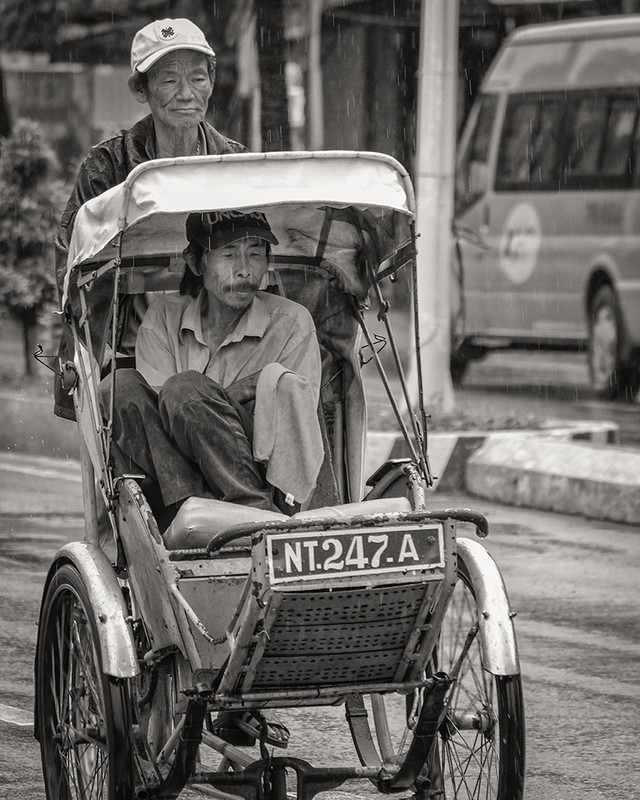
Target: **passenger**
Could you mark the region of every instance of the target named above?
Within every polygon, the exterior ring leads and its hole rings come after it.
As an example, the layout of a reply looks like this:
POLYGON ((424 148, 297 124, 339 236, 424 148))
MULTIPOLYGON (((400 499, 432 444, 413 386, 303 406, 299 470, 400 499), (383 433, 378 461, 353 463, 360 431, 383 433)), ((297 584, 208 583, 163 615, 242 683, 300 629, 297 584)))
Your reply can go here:
MULTIPOLYGON (((75 184, 61 218, 56 239, 56 270, 59 289, 63 284, 69 244, 76 214, 82 204, 124 181, 129 173, 141 163, 158 158, 234 153, 247 150, 244 146, 223 136, 204 119, 214 86, 215 70, 215 54, 201 30, 187 19, 165 19, 153 22, 136 33, 131 46, 131 75, 128 81, 129 89, 138 102, 148 105, 151 113, 132 127, 96 145, 81 165, 75 184)), ((67 391, 63 391, 61 381, 55 380, 55 414, 70 419, 74 418, 73 402, 67 391)), ((128 311, 134 322, 129 331, 131 337, 119 347, 125 353, 135 339, 135 324, 147 308, 141 295, 128 311)), ((65 330, 59 353, 61 363, 72 358, 71 340, 65 330)))
MULTIPOLYGON (((306 500, 314 487, 324 454, 317 413, 322 368, 315 328, 310 313, 299 303, 259 290, 267 271, 271 246, 278 243, 264 214, 257 212, 228 211, 189 215, 186 226, 188 246, 184 252, 186 263, 180 294, 163 294, 153 300, 139 329, 136 347, 136 369, 118 369, 115 374, 115 402, 112 431, 118 470, 124 473, 143 472, 159 487, 160 499, 146 492, 161 527, 165 527, 188 496, 205 496, 276 512, 283 505, 274 503, 274 486, 288 497, 289 504, 306 500)), ((110 379, 101 384, 101 401, 105 409, 110 379)))

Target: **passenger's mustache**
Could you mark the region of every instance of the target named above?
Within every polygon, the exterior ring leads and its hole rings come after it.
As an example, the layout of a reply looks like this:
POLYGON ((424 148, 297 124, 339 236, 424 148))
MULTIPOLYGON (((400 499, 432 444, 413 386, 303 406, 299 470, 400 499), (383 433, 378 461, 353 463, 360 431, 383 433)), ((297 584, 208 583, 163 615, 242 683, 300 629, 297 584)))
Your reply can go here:
POLYGON ((249 281, 237 281, 232 283, 229 287, 229 291, 237 291, 242 292, 257 291, 258 287, 256 283, 249 281))

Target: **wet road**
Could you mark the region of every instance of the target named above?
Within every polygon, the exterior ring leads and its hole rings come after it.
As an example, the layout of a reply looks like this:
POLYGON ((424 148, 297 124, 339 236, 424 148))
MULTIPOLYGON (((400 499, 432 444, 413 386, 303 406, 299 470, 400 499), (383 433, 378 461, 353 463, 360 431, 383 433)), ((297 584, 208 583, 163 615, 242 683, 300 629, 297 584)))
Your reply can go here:
MULTIPOLYGON (((503 507, 460 497, 438 497, 436 505, 469 505, 488 514, 492 529, 487 544, 502 569, 514 607, 518 610, 517 625, 525 687, 528 750, 526 800, 640 800, 640 766, 637 759, 640 724, 640 617, 638 613, 638 575, 640 571, 640 528, 589 521, 580 518, 503 507)), ((39 599, 47 564, 58 546, 81 535, 80 486, 76 464, 2 455, 0 463, 0 800, 43 800, 38 749, 31 732, 32 667, 39 599)), ((292 731, 291 754, 335 765, 355 758, 341 709, 281 714, 292 731)), ((370 790, 350 786, 321 796, 337 800, 371 796, 370 790)))
POLYGON ((584 353, 529 352, 503 351, 488 355, 484 360, 471 363, 462 388, 456 394, 459 407, 480 410, 508 411, 516 408, 519 413, 530 413, 544 417, 555 417, 559 419, 602 420, 615 422, 619 427, 621 444, 640 448, 640 399, 637 395, 633 402, 596 400, 590 387, 584 353))
MULTIPOLYGON (((484 359, 470 362, 461 387, 454 391, 456 412, 466 412, 469 418, 503 421, 507 418, 523 418, 609 421, 618 425, 621 445, 640 448, 640 393, 631 401, 598 401, 590 387, 585 352, 503 350, 490 352, 484 359)), ((362 371, 369 407, 371 429, 396 430, 396 425, 373 362, 369 362, 362 371)), ((392 311, 390 317, 403 365, 407 371, 410 315, 406 312, 392 311)), ((378 352, 387 371, 397 399, 401 395, 390 348, 386 346, 378 352)), ((372 310, 367 317, 372 332, 384 337, 385 331, 372 310)), ((437 409, 427 409, 432 415, 433 430, 441 430, 449 425, 449 420, 439 423, 437 409)), ((370 352, 365 349, 364 356, 369 359, 370 352)))

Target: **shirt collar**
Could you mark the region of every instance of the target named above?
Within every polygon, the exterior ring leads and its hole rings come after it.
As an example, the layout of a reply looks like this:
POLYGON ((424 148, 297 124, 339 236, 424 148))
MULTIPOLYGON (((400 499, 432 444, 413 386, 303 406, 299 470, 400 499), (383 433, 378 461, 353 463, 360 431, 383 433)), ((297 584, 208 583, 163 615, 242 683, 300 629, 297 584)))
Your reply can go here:
POLYGON ((201 316, 201 309, 205 291, 201 291, 196 298, 191 298, 189 302, 184 309, 180 320, 179 337, 181 344, 185 341, 183 334, 185 330, 190 330, 194 335, 197 341, 202 344, 205 344, 202 331, 201 316))
MULTIPOLYGON (((268 327, 270 320, 268 310, 260 292, 258 292, 252 303, 240 319, 235 329, 228 335, 223 343, 237 342, 246 337, 262 338, 268 327)), ((192 298, 185 308, 182 314, 179 333, 180 342, 183 343, 183 331, 188 330, 192 331, 197 341, 206 346, 202 330, 201 310, 206 291, 202 290, 196 298, 192 298)))

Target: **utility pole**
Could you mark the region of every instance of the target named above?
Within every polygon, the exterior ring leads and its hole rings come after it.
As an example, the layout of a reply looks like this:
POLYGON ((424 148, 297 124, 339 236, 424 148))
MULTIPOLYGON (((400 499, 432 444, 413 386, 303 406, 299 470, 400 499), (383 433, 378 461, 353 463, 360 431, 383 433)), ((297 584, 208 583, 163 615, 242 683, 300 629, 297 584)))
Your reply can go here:
POLYGON ((324 126, 321 52, 322 0, 308 0, 307 6, 309 25, 308 54, 307 103, 306 109, 308 145, 310 150, 321 150, 324 146, 324 126))
MULTIPOLYGON (((450 280, 454 181, 457 107, 459 1, 455 0, 422 0, 418 86, 418 113, 416 166, 415 170, 417 207, 416 225, 418 254, 417 258, 419 323, 424 395, 427 409, 447 413, 453 411, 454 399, 450 370, 451 331, 450 326, 450 280)), ((412 398, 417 399, 417 378, 415 368, 410 370, 409 383, 412 398)))

